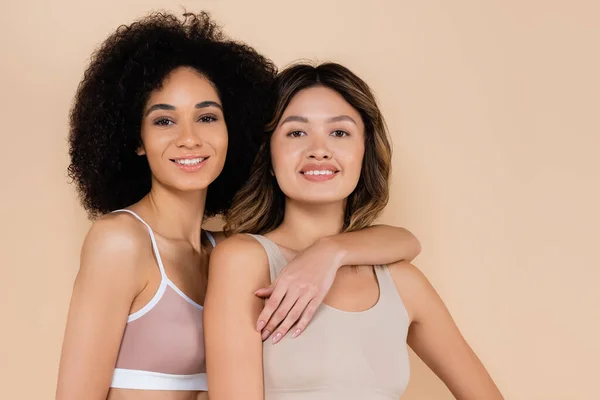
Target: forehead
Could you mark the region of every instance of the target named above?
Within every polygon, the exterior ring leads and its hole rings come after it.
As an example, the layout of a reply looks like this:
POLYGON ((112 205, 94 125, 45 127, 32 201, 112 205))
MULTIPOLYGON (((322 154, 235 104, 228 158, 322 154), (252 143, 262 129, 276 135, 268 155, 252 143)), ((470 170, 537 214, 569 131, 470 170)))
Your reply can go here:
POLYGON ((207 78, 192 68, 185 67, 181 67, 172 71, 165 79, 161 87, 150 94, 149 103, 162 102, 171 103, 182 103, 204 101, 209 100, 219 102, 219 97, 213 83, 207 78))
POLYGON ((284 117, 290 115, 296 115, 308 117, 310 119, 327 119, 341 115, 349 115, 358 122, 360 121, 360 113, 350 105, 339 93, 332 89, 322 86, 318 86, 299 91, 292 99, 284 112, 284 117))

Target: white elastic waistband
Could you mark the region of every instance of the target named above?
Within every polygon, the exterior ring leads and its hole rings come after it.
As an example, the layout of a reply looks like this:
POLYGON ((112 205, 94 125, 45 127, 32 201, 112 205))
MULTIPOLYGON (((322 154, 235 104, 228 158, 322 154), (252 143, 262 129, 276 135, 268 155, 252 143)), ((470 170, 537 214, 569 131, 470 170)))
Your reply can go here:
POLYGON ((111 387, 125 389, 156 390, 207 391, 207 380, 206 373, 201 373, 190 375, 177 375, 160 373, 148 371, 115 368, 112 380, 111 387))

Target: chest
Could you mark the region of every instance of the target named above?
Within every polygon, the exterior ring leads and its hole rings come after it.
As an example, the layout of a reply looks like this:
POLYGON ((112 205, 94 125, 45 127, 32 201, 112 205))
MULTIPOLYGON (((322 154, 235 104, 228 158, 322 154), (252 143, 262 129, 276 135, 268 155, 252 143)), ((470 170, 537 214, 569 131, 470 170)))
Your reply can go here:
POLYGON ((208 279, 208 251, 204 248, 200 251, 192 247, 189 243, 165 239, 157 236, 157 241, 164 269, 167 276, 179 289, 198 304, 203 304, 205 296, 208 279))
POLYGON ((322 304, 306 331, 296 339, 292 339, 289 335, 276 345, 266 340, 263 346, 263 357, 265 389, 267 393, 276 393, 310 391, 325 391, 331 396, 350 390, 361 394, 362 398, 376 398, 376 392, 387 398, 399 398, 408 383, 410 369, 406 341, 409 321, 403 321, 400 317, 387 314, 377 307, 363 313, 346 313, 322 304))

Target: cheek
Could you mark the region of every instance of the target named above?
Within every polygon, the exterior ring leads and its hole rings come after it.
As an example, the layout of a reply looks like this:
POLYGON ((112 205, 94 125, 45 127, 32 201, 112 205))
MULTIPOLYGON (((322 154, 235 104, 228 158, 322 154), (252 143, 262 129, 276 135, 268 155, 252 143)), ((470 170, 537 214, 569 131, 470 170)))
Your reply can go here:
POLYGON ((142 131, 140 138, 141 138, 141 145, 150 163, 151 160, 161 156, 164 151, 170 140, 169 135, 164 132, 158 132, 151 129, 147 129, 142 131))
POLYGON ((214 157, 214 161, 219 161, 219 164, 223 165, 227 156, 228 146, 228 134, 227 129, 223 127, 219 127, 218 129, 213 128, 212 130, 203 132, 202 131, 201 136, 203 143, 202 148, 199 152, 206 151, 214 157))
POLYGON ((342 158, 345 166, 346 171, 358 182, 362 170, 362 166, 364 157, 364 143, 359 145, 353 146, 346 149, 340 154, 340 158, 342 158))
POLYGON ((296 168, 298 155, 301 151, 298 146, 294 146, 290 141, 282 140, 279 138, 274 138, 271 142, 271 158, 274 172, 278 175, 280 175, 296 168))
POLYGON ((228 148, 228 133, 226 129, 224 129, 213 136, 212 140, 214 144, 213 147, 218 151, 222 153, 226 153, 228 148))
POLYGON ((338 157, 342 157, 346 161, 355 162, 360 161, 363 159, 365 151, 364 143, 356 141, 358 142, 347 143, 337 148, 336 155, 338 157))

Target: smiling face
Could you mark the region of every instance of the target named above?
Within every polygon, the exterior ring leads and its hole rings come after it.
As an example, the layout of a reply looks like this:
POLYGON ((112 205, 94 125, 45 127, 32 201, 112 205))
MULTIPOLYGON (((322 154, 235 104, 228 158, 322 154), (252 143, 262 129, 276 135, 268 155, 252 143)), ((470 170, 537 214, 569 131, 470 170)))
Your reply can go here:
POLYGON ((210 183, 214 181, 222 171, 227 152, 228 142, 228 135, 220 99, 213 85, 207 78, 190 68, 181 67, 172 71, 165 80, 161 88, 151 93, 144 110, 141 131, 141 145, 137 153, 147 157, 153 177, 153 185, 158 184, 181 191, 190 191, 206 189, 210 183))
POLYGON ((271 138, 271 148, 273 171, 279 186, 287 198, 295 201, 321 204, 343 201, 353 192, 359 182, 365 150, 365 128, 360 115, 342 96, 332 89, 322 86, 315 86, 300 91, 294 96, 285 110, 271 138))

